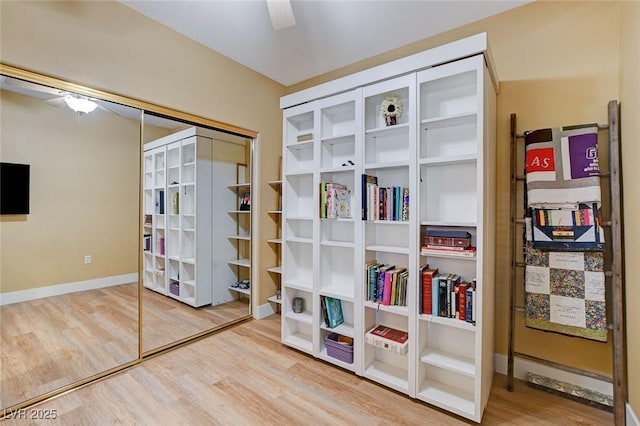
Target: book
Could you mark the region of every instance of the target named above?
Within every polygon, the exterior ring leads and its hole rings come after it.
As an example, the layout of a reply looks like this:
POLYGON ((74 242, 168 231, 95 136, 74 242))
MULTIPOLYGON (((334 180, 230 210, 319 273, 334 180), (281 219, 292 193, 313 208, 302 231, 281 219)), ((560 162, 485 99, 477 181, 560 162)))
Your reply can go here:
POLYGON ((305 133, 297 135, 297 142, 309 141, 313 139, 313 133, 305 133))
POLYGON ((425 232, 424 243, 425 245, 467 248, 471 246, 471 235, 468 231, 441 229, 429 229, 425 232))
POLYGON ((391 351, 392 352, 400 354, 406 354, 408 349, 408 333, 404 331, 395 329, 384 325, 377 325, 365 334, 365 342, 373 346, 391 351))
POLYGON ((433 288, 432 287, 433 277, 438 274, 438 268, 430 268, 428 264, 421 268, 422 290, 422 314, 433 315, 432 306, 433 308, 432 299, 433 295, 432 292, 433 288))
POLYGON ((439 297, 438 299, 439 283, 440 277, 441 276, 437 275, 433 277, 432 278, 432 315, 434 315, 438 316, 439 314, 439 297))
POLYGON ((344 323, 343 311, 342 310, 341 300, 331 297, 326 296, 324 298, 326 305, 327 315, 328 321, 327 326, 330 328, 334 328, 344 323))
POLYGON ((162 190, 160 190, 158 196, 158 200, 156 204, 158 214, 164 214, 164 191, 162 190))
POLYGON ((250 209, 250 204, 251 202, 250 197, 250 193, 248 192, 244 192, 241 194, 239 210, 242 211, 249 211, 250 209))
POLYGON ((367 262, 365 266, 366 266, 367 291, 367 301, 375 301, 375 290, 376 288, 375 283, 377 283, 377 270, 380 264, 374 259, 367 262))
POLYGON ((375 186, 377 187, 377 177, 369 175, 362 174, 361 187, 361 195, 362 202, 361 206, 362 210, 362 220, 371 220, 372 214, 370 206, 370 198, 371 200, 370 192, 372 187, 375 186))
POLYGON ((321 296, 320 298, 321 310, 323 320, 326 326, 328 327, 329 322, 327 309, 326 305, 326 301, 324 296, 321 296))
POLYGON ((458 305, 459 319, 466 322, 466 291, 470 283, 460 283, 458 287, 459 288, 458 295, 458 305))
POLYGON ((336 192, 336 214, 338 218, 351 218, 351 191, 347 189, 338 189, 336 192))
POLYGON ((472 258, 476 256, 476 252, 475 248, 472 250, 453 250, 438 248, 439 249, 433 248, 427 248, 423 246, 421 250, 420 254, 424 256, 435 255, 437 256, 440 255, 459 257, 470 257, 472 258))
POLYGON ((467 287, 465 294, 465 316, 464 320, 467 322, 476 325, 476 280, 472 280, 467 287))
POLYGON ((172 206, 172 214, 179 214, 179 191, 178 193, 177 191, 173 193, 172 206))

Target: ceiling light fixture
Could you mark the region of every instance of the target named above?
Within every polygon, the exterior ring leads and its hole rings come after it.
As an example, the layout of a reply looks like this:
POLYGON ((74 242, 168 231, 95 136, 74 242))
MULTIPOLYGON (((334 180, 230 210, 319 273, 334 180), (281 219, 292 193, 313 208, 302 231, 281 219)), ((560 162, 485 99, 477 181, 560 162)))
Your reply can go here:
POLYGON ((66 94, 64 98, 65 102, 73 111, 83 113, 89 113, 93 111, 98 107, 97 103, 84 96, 70 94, 66 94))
POLYGON ((267 5, 273 28, 277 30, 293 26, 296 24, 290 0, 266 0, 267 5))

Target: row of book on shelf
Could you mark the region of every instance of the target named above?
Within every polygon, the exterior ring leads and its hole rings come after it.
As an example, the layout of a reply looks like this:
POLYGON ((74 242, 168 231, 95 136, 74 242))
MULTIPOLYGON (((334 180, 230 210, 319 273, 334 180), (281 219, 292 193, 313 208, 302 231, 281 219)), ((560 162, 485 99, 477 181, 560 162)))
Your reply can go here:
POLYGON ((322 181, 320 182, 319 199, 319 217, 323 219, 347 218, 351 218, 351 207, 350 203, 351 197, 351 192, 346 185, 332 182, 322 181))
POLYGON ((469 282, 464 282, 460 275, 452 273, 439 273, 438 268, 430 268, 429 265, 423 265, 420 270, 421 284, 420 288, 421 292, 421 313, 440 317, 453 318, 475 325, 476 321, 476 279, 469 282))
POLYGON ((471 235, 469 232, 462 230, 440 229, 428 229, 425 233, 423 243, 421 249, 421 255, 445 254, 463 257, 475 257, 476 253, 476 248, 472 246, 471 235))
POLYGON ((388 264, 379 263, 376 259, 366 262, 367 301, 376 302, 385 305, 406 306, 407 300, 406 301, 408 278, 408 272, 406 268, 388 264))
MULTIPOLYGON (((152 234, 144 234, 143 239, 143 251, 153 253, 152 244, 152 234)), ((164 237, 158 237, 157 242, 157 254, 161 255, 165 255, 165 241, 164 237)))
POLYGON ((378 185, 378 181, 376 176, 362 174, 362 220, 369 220, 409 221, 409 188, 400 186, 384 187, 378 185))

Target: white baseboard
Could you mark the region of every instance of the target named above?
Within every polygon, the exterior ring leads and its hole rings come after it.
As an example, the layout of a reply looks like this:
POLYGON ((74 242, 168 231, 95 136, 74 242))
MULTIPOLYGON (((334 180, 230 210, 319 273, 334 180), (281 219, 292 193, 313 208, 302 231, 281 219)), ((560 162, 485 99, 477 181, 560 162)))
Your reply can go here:
MULTIPOLYGON (((532 361, 516 357, 514 363, 514 377, 526 381, 528 372, 534 373, 578 386, 613 397, 613 384, 605 381, 569 372, 532 361)), ((508 366, 508 359, 506 355, 494 353, 495 369, 496 372, 506 375, 508 366)))
POLYGON ((267 317, 276 313, 276 311, 274 308, 274 304, 269 302, 268 302, 267 303, 262 305, 258 305, 253 314, 253 318, 256 319, 262 319, 267 317))
POLYGON ((626 406, 626 426, 640 426, 640 422, 638 419, 631 406, 627 403, 626 406))
POLYGON ((48 297, 83 291, 96 289, 130 283, 138 281, 138 274, 135 273, 120 275, 101 278, 77 282, 54 285, 6 293, 0 293, 0 306, 48 297))

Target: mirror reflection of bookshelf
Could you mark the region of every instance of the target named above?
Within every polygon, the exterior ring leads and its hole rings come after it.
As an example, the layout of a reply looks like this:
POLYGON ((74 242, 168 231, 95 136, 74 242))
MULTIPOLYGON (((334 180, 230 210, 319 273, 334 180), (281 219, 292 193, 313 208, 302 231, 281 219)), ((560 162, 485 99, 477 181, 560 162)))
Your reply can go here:
POLYGON ((268 211, 269 215, 275 223, 276 231, 274 238, 268 240, 269 245, 275 253, 275 265, 266 269, 273 280, 275 290, 274 294, 268 297, 268 301, 275 304, 275 309, 278 313, 282 302, 281 293, 281 277, 282 269, 281 265, 282 227, 282 157, 280 157, 278 167, 278 174, 277 179, 268 182, 270 186, 275 192, 275 202, 273 203, 274 209, 268 211))

